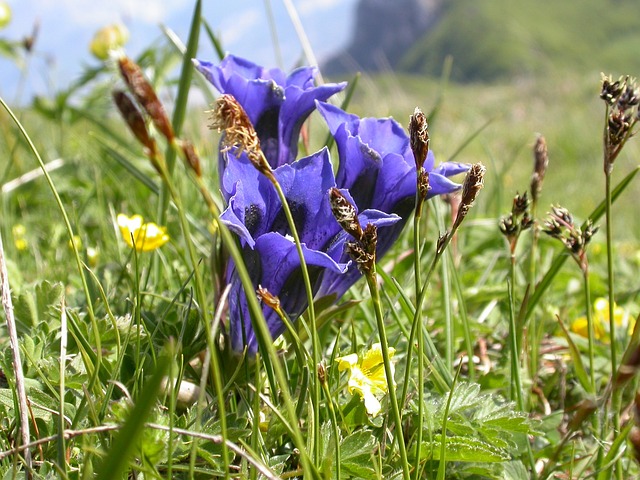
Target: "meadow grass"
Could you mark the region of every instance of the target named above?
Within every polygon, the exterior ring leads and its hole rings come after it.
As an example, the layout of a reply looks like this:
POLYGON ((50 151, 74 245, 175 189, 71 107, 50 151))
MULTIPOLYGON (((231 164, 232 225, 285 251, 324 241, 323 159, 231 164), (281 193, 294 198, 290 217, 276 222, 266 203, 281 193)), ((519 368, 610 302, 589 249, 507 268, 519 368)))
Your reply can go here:
MULTIPOLYGON (((111 88, 127 88, 115 66, 106 63, 58 97, 13 110, 2 101, 0 152, 8 161, 2 171, 2 242, 11 302, 3 312, 14 311, 22 372, 12 363, 15 350, 4 325, 13 326, 13 316, 4 312, 0 338, 0 466, 3 477, 64 478, 445 478, 630 478, 638 474, 640 443, 635 416, 639 341, 636 329, 639 222, 631 200, 638 194, 638 143, 628 136, 607 182, 603 170, 603 121, 610 114, 600 97, 600 77, 564 72, 511 84, 459 85, 433 79, 388 74, 361 78, 352 94, 340 98, 350 111, 362 116, 394 116, 406 127, 416 104, 428 113, 430 144, 438 159, 485 164, 484 188, 473 201, 466 195, 428 200, 387 255, 337 303, 317 302, 279 339, 272 341, 235 237, 218 217, 225 206, 218 185, 218 134, 208 128, 207 107, 188 104, 189 91, 212 101, 213 95, 190 64, 201 43, 216 40, 200 17, 198 1, 185 46, 168 36, 166 45, 153 46, 136 60, 167 109, 172 134, 150 129, 158 150, 153 156, 134 139, 112 105, 111 88), (229 350, 224 263, 228 255, 234 259, 254 313, 260 353, 252 360, 229 350), (170 242, 150 252, 130 248, 118 225, 118 213, 137 214, 166 228, 170 242), (368 361, 374 365, 381 411, 373 415, 348 379, 368 361), (531 205, 521 198, 530 189, 536 133, 544 134, 550 160, 542 188, 531 205), (459 200, 472 208, 463 222, 455 222, 459 200), (593 238, 585 238, 589 219, 603 227, 593 238), (198 161, 183 154, 186 141, 198 147, 198 161), (22 439, 21 413, 28 418, 29 443, 22 439), (45 165, 59 158, 63 164, 44 176, 45 165), (555 209, 550 220, 551 204, 569 208, 573 217, 555 209)), ((308 154, 328 143, 335 158, 337 153, 318 114, 309 121, 308 154)))

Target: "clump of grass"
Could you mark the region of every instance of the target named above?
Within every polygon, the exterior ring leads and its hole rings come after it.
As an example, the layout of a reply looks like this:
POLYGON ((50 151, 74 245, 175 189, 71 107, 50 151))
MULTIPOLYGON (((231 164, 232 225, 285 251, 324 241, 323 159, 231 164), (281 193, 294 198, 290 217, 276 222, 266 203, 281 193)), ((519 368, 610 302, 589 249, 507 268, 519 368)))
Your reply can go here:
MULTIPOLYGON (((25 111, 24 122, 13 116, 13 131, 20 132, 29 152, 9 150, 10 174, 23 175, 16 165, 37 161, 50 190, 38 192, 38 179, 26 178, 3 195, 6 278, 12 281, 15 327, 19 348, 0 337, 0 438, 0 473, 10 475, 117 478, 132 475, 167 478, 222 477, 265 478, 550 478, 562 472, 574 477, 627 478, 637 474, 638 424, 627 412, 637 408, 638 334, 634 269, 614 261, 613 204, 634 183, 637 167, 615 184, 612 166, 638 128, 638 92, 632 79, 603 79, 602 97, 605 102, 603 199, 581 226, 565 208, 553 207, 546 223, 541 220, 542 197, 570 205, 578 200, 548 186, 561 154, 539 136, 533 147, 534 167, 527 193, 515 196, 510 213, 499 220, 483 188, 499 176, 478 162, 466 174, 461 194, 426 200, 432 186, 424 166, 429 150, 447 142, 435 116, 416 110, 407 124, 416 165, 413 231, 402 235, 385 259, 376 258, 379 231, 372 223, 360 225, 356 208, 340 190, 331 191, 333 213, 348 236, 347 251, 365 277, 339 302, 314 300, 312 270, 302 276, 308 308, 295 323, 289 321, 276 292, 254 287, 236 236, 219 217, 225 203, 216 186, 217 153, 210 149, 216 134, 184 123, 188 114, 206 124, 205 112, 187 110, 188 90, 202 87, 192 72, 202 21, 197 1, 185 51, 170 34, 168 48, 152 47, 137 60, 119 56, 117 71, 106 65, 94 73, 119 84, 112 98, 122 117, 97 115, 94 100, 105 86, 87 78, 88 101, 73 88, 53 121, 36 108, 25 111), (225 262, 232 257, 247 298, 259 346, 256 358, 229 349, 225 262), (93 160, 49 173, 40 154, 59 141, 42 136, 31 142, 30 124, 60 130, 59 153, 72 150, 61 133, 90 131, 81 149, 93 160), (288 328, 284 336, 273 341, 261 305, 274 309, 288 328), (592 298, 607 296, 606 320, 593 315, 592 298), (177 87, 161 66, 180 59, 177 87), (119 212, 139 214, 149 221, 135 223, 117 222, 119 212), (605 216, 606 236, 603 244, 592 226, 605 216), (162 74, 150 79, 140 66, 154 67, 162 74), (176 93, 172 105, 161 101, 165 89, 176 93), (580 270, 562 267, 568 257, 575 258, 580 270), (33 194, 38 203, 27 209, 23 203, 33 194), (11 363, 20 352, 22 372, 11 363), (585 315, 587 328, 580 330, 577 318, 585 315), (543 229, 562 244, 540 235, 543 229), (54 197, 57 213, 46 207, 54 197)), ((255 166, 271 181, 283 205, 288 202, 258 144, 253 143, 255 166)), ((285 215, 302 265, 306 265, 295 213, 285 215)), ((326 135, 315 125, 304 133, 304 148, 326 135)), ((482 128, 466 137, 501 143, 482 128)), ((462 140, 454 156, 470 143, 462 140)), ((563 181, 588 182, 579 176, 563 181)), ((241 133, 254 128, 248 120, 241 133)))

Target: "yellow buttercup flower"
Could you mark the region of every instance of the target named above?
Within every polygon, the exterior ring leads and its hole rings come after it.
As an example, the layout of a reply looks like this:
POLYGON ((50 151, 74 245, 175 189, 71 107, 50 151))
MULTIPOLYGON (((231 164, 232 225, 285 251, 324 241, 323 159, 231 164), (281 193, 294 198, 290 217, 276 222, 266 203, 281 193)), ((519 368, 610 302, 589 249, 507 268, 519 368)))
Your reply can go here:
MULTIPOLYGON (((593 307, 594 311, 593 315, 594 331, 594 335, 596 339, 607 343, 610 341, 609 328, 609 303, 607 299, 603 298, 597 298, 594 302, 593 307)), ((629 335, 633 331, 634 323, 629 317, 623 308, 614 303, 614 322, 617 327, 627 328, 629 335)), ((588 326, 586 316, 581 316, 572 322, 570 327, 571 331, 585 338, 588 338, 588 326)))
POLYGON ((166 233, 166 227, 160 227, 153 222, 145 223, 140 215, 136 215, 129 217, 123 214, 118 214, 117 218, 117 222, 125 242, 132 248, 135 246, 136 250, 140 252, 151 251, 161 247, 171 239, 166 233))
MULTIPOLYGON (((348 384, 348 389, 350 393, 357 392, 364 402, 366 410, 370 415, 375 417, 381 411, 380 397, 387 393, 388 390, 383 361, 381 343, 375 343, 363 356, 360 362, 356 354, 352 354, 342 357, 336 359, 340 371, 349 370, 350 374, 348 384)), ((389 347, 389 354, 391 358, 395 353, 395 349, 389 347)), ((394 369, 392 363, 391 370, 393 375, 394 369)))

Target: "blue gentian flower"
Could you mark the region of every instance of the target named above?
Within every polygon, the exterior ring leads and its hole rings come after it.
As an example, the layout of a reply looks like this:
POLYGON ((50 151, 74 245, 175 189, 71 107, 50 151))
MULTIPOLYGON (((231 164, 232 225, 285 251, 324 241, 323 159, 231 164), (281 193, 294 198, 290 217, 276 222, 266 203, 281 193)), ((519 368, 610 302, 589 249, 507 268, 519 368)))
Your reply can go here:
MULTIPOLYGON (((224 175, 227 181, 234 179, 233 193, 221 218, 230 229, 239 236, 244 260, 255 289, 261 287, 278 296, 282 309, 292 321, 305 311, 308 304, 297 251, 279 199, 271 182, 254 167, 243 153, 237 158, 230 154, 229 163, 224 175)), ((314 293, 320 288, 323 276, 328 273, 339 275, 346 273, 349 264, 343 253, 345 242, 350 239, 334 219, 329 202, 328 191, 335 186, 335 179, 327 148, 315 154, 275 169, 273 173, 283 190, 292 212, 302 245, 304 257, 309 270, 314 293)), ((227 279, 231 284, 229 299, 231 345, 233 350, 241 352, 246 346, 250 355, 256 353, 258 345, 251 323, 246 295, 232 263, 227 270, 227 279)), ((375 210, 364 210, 357 216, 363 225, 372 223, 381 228, 399 221, 400 217, 375 210)), ((285 326, 275 310, 265 305, 262 310, 270 332, 275 339, 284 332, 285 326)), ((352 200, 347 191, 342 191, 344 195, 352 200)))
MULTIPOLYGON (((362 276, 343 249, 351 237, 343 231, 332 215, 328 195, 329 188, 336 187, 356 207, 361 225, 372 223, 378 227, 377 258, 381 258, 395 242, 414 207, 416 191, 416 169, 408 137, 401 126, 392 119, 358 118, 322 101, 344 88, 344 84, 333 84, 317 87, 313 84, 314 68, 299 68, 287 77, 280 69, 267 70, 239 57, 227 56, 219 66, 196 60, 196 66, 221 93, 233 95, 248 115, 257 132, 263 152, 284 192, 293 215, 310 275, 315 298, 328 297, 335 302, 362 276), (316 107, 323 115, 336 142, 340 159, 337 175, 333 172, 327 149, 296 161, 298 141, 302 124, 316 107)), ((252 165, 245 153, 224 149, 220 155, 220 184, 227 207, 220 218, 238 236, 245 263, 254 287, 261 287, 279 298, 281 308, 293 322, 309 307, 301 272, 299 258, 278 196, 271 182, 252 165)), ((231 347, 240 353, 246 347, 250 355, 257 353, 258 344, 251 322, 246 296, 232 262, 227 269, 227 280, 231 285, 229 304, 231 347)), ((467 171, 468 165, 447 162, 437 167, 430 151, 424 166, 429 173, 431 187, 429 197, 456 191, 460 186, 446 177, 467 171)), ((263 311, 269 330, 274 339, 284 332, 285 326, 275 310, 265 304, 263 311)))
POLYGON ((243 107, 257 132, 263 152, 272 168, 295 161, 297 157, 299 135, 303 123, 314 109, 316 100, 324 101, 345 88, 346 83, 330 84, 315 87, 314 80, 316 72, 315 67, 300 67, 287 76, 283 71, 277 68, 267 69, 244 59, 228 54, 218 66, 209 62, 194 60, 195 66, 220 92, 233 95, 243 107))
MULTIPOLYGON (((349 191, 359 210, 372 209, 398 215, 402 220, 378 231, 377 258, 381 258, 397 240, 415 205, 416 187, 416 167, 408 136, 400 124, 390 118, 360 118, 330 104, 317 102, 317 108, 325 119, 337 145, 340 160, 336 181, 338 187, 349 191)), ((468 171, 469 165, 447 161, 435 167, 434 154, 430 150, 423 167, 429 174, 430 189, 427 198, 456 191, 461 187, 447 177, 468 171)), ((361 277, 355 265, 351 265, 345 274, 325 274, 318 296, 335 295, 338 299, 361 277)))

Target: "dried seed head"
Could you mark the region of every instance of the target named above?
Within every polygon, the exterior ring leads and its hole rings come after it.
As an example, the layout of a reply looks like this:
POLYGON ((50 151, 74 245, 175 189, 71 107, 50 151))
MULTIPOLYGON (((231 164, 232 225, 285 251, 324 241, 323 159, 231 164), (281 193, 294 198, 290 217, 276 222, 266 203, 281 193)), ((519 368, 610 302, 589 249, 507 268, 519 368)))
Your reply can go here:
POLYGON ((360 241, 346 242, 345 246, 345 250, 356 264, 358 269, 366 276, 370 275, 375 271, 377 236, 377 227, 372 224, 368 224, 363 231, 362 239, 360 241))
POLYGON ((601 89, 600 98, 604 100, 608 105, 613 105, 621 94, 623 90, 624 86, 624 78, 622 77, 615 81, 613 81, 612 77, 602 74, 602 85, 601 89))
POLYGON ((363 236, 361 242, 366 252, 374 257, 374 263, 375 259, 378 235, 377 237, 377 228, 374 224, 368 223, 364 229, 363 236))
POLYGON ((582 270, 586 272, 588 267, 586 251, 586 247, 599 228, 593 226, 589 220, 583 230, 576 226, 570 213, 564 208, 558 206, 554 206, 547 220, 545 221, 543 231, 552 237, 560 240, 570 252, 572 256, 582 270))
POLYGON ((265 288, 259 285, 256 291, 257 296, 263 303, 277 312, 281 309, 280 305, 280 301, 278 297, 272 294, 265 288))
POLYGON ((514 218, 513 213, 511 213, 506 216, 501 218, 499 222, 499 228, 502 234, 508 238, 514 237, 518 232, 518 226, 516 221, 514 218))
POLYGON ((540 194, 542 188, 542 184, 545 176, 548 165, 548 153, 545 139, 541 134, 537 138, 534 148, 534 169, 531 180, 531 192, 532 200, 536 202, 540 194))
POLYGON ((343 229, 357 240, 361 240, 364 233, 358 219, 356 209, 338 189, 333 186, 329 191, 329 199, 332 212, 337 221, 343 229))
POLYGON ((413 153, 417 170, 420 170, 423 166, 427 156, 429 148, 429 143, 428 124, 427 119, 423 112, 416 106, 414 113, 410 118, 409 128, 410 138, 410 143, 413 153))
POLYGON ((417 180, 418 192, 420 198, 423 202, 425 200, 431 187, 429 181, 429 176, 428 172, 423 168, 425 167, 420 167, 418 174, 418 182, 417 180))
POLYGON ((318 379, 321 385, 322 385, 326 384, 327 370, 326 366, 324 363, 320 362, 317 366, 317 373, 318 379))
POLYGON ((130 91, 149 116, 157 129, 169 142, 173 142, 175 138, 174 132, 163 105, 158 98, 155 91, 142 72, 141 68, 132 60, 123 55, 118 61, 121 74, 130 91))
POLYGON ((272 181, 275 181, 272 170, 261 149, 260 142, 254 127, 245 111, 233 96, 229 94, 224 94, 218 98, 211 113, 211 118, 212 122, 210 127, 224 133, 222 140, 224 147, 223 151, 228 151, 236 147, 236 155, 246 152, 247 156, 256 169, 257 169, 272 181))
POLYGON ((453 226, 451 230, 456 230, 467 215, 475 200, 479 192, 484 187, 484 176, 486 172, 486 169, 482 163, 477 163, 472 165, 463 183, 460 207, 453 226))
POLYGON ((157 147, 156 143, 150 135, 144 118, 141 112, 128 94, 121 90, 115 90, 112 95, 116 106, 129 128, 136 138, 144 147, 147 151, 147 155, 152 158, 156 157, 157 151, 157 147))
POLYGON ((355 263, 358 269, 362 274, 366 276, 370 275, 372 271, 372 267, 375 263, 375 258, 366 252, 359 243, 355 242, 347 242, 345 246, 345 250, 355 263))
POLYGON ((201 177, 202 175, 200 159, 194 146, 191 142, 187 141, 180 141, 180 147, 184 155, 187 164, 195 174, 197 177, 201 177))
POLYGON ((529 200, 526 191, 523 195, 517 194, 514 196, 512 210, 513 214, 517 217, 523 216, 527 212, 529 205, 529 200))
POLYGON ((627 78, 626 84, 624 90, 619 97, 617 101, 617 108, 623 111, 631 109, 639 104, 640 104, 640 94, 635 83, 635 79, 627 78))

